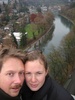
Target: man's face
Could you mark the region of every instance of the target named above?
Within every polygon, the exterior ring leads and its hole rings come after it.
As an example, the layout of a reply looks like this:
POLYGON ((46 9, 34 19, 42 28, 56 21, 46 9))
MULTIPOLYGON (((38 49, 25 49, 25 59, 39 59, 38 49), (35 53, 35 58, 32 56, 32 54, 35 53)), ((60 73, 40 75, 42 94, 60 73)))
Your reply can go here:
POLYGON ((25 65, 25 79, 28 86, 32 91, 38 91, 43 85, 45 81, 45 78, 48 72, 45 68, 43 62, 39 60, 36 60, 32 61, 27 61, 25 65))
POLYGON ((13 97, 14 97, 18 95, 24 80, 24 66, 21 60, 20 60, 16 58, 8 58, 3 64, 0 74, 0 87, 4 92, 13 97))

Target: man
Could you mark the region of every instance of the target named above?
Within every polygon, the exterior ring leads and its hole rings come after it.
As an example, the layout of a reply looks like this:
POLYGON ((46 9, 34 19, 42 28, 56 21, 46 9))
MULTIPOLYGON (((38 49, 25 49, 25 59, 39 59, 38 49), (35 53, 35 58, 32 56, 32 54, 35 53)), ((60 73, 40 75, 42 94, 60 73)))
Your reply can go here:
POLYGON ((20 95, 19 97, 19 92, 23 83, 24 79, 24 53, 23 55, 21 51, 14 48, 2 48, 4 49, 0 50, 0 100, 21 100, 20 95))

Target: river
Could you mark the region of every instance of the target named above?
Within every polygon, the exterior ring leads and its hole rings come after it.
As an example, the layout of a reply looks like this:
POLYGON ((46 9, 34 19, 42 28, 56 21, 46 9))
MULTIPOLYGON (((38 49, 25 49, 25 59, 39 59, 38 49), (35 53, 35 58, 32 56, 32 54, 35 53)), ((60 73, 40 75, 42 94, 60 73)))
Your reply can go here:
POLYGON ((51 52, 52 48, 52 46, 55 46, 56 48, 60 46, 61 41, 64 37, 66 35, 70 32, 72 25, 72 23, 66 19, 60 16, 56 16, 54 22, 55 27, 53 33, 52 34, 52 38, 49 40, 48 38, 45 44, 44 42, 43 45, 42 44, 41 48, 43 51, 43 52, 46 56, 51 52))
MULTIPOLYGON (((39 49, 43 51, 44 54, 47 58, 47 55, 51 52, 53 45, 56 49, 57 48, 59 47, 61 42, 64 37, 65 36, 70 32, 72 27, 72 23, 68 20, 64 18, 61 16, 57 16, 59 15, 55 16, 55 19, 53 23, 54 23, 54 27, 49 33, 48 31, 48 35, 43 37, 45 37, 45 38, 41 43, 39 46, 39 49)), ((30 51, 34 49, 35 49, 35 47, 33 44, 29 49, 30 51)), ((39 41, 39 40, 38 39, 38 41, 39 41)), ((35 43, 34 42, 34 44, 35 44, 35 43)))

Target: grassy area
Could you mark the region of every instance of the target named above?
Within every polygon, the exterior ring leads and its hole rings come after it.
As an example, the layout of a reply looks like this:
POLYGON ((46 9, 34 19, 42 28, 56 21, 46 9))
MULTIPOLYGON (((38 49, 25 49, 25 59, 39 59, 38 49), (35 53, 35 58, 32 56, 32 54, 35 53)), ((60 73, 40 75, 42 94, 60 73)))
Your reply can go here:
POLYGON ((33 33, 36 37, 38 34, 37 26, 36 25, 32 23, 33 24, 28 24, 25 28, 26 31, 28 32, 27 37, 27 38, 32 39, 33 37, 33 33))

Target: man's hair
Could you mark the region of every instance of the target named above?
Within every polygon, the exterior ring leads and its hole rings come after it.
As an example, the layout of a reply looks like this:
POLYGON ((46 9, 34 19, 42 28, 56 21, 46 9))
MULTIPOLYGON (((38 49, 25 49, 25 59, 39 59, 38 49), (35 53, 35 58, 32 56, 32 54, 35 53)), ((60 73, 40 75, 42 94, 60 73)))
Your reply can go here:
POLYGON ((4 61, 5 61, 9 58, 15 58, 20 59, 24 64, 25 59, 25 55, 22 50, 11 47, 10 48, 8 47, 2 47, 4 48, 0 49, 0 71, 1 71, 4 61))
POLYGON ((48 66, 47 61, 44 55, 41 51, 37 50, 32 50, 34 51, 26 52, 25 60, 25 64, 28 60, 29 61, 39 60, 43 62, 41 63, 43 63, 46 70, 48 69, 48 68, 47 64, 48 66))

